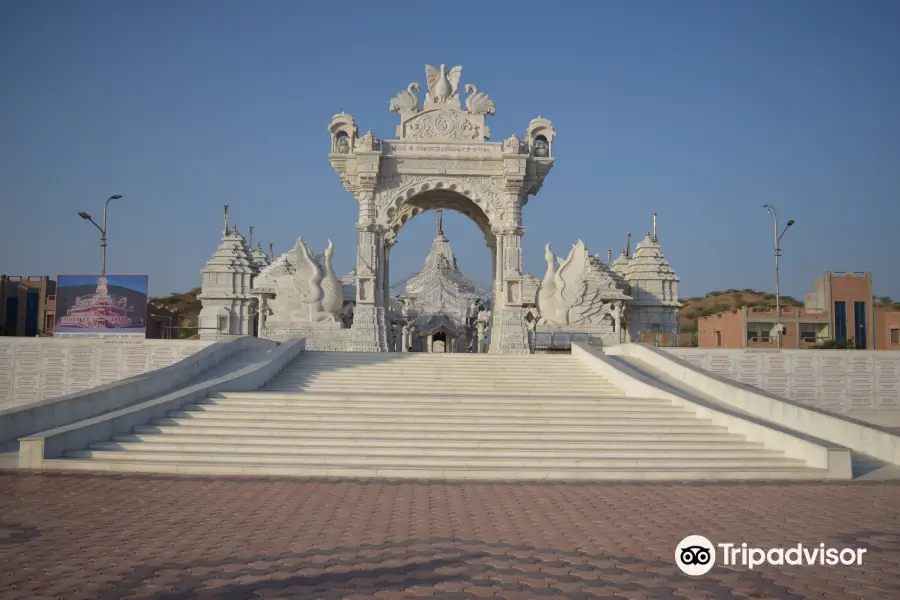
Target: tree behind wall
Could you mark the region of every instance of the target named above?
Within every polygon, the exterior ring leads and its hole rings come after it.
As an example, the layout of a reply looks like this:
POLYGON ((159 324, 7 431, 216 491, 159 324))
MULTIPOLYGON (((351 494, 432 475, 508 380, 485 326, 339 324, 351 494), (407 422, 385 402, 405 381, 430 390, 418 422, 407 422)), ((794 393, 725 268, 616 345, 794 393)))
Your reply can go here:
POLYGON ((857 349, 856 346, 855 339, 851 338, 843 340, 829 340, 819 344, 809 346, 810 349, 857 349))

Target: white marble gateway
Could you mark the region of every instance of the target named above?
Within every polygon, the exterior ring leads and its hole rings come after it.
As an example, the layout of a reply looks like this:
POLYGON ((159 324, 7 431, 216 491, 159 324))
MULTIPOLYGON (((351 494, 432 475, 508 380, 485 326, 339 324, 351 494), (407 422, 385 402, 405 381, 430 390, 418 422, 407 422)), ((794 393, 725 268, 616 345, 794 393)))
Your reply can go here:
POLYGON ((514 134, 502 142, 491 142, 486 117, 495 113, 495 103, 472 83, 461 87, 462 67, 427 66, 424 100, 416 94, 424 87, 415 81, 390 102, 390 109, 401 117, 393 140, 383 141, 370 132, 360 136, 354 117, 345 113, 335 115, 328 127, 331 138, 330 163, 359 206, 356 277, 357 287, 352 328, 353 350, 387 351, 391 345, 386 312, 390 312, 390 255, 404 224, 422 212, 437 209, 455 210, 469 217, 479 228, 492 255, 491 315, 492 353, 529 353, 522 292, 523 278, 521 244, 523 229, 522 210, 529 196, 537 194, 553 165, 552 141, 556 133, 550 121, 541 117, 531 120, 522 139, 514 134))
MULTIPOLYGON (((379 352, 400 350, 408 345, 398 343, 396 299, 390 295, 390 261, 404 224, 426 211, 453 210, 464 214, 477 225, 491 254, 491 282, 484 303, 490 309, 464 316, 443 310, 428 327, 446 337, 444 349, 470 349, 475 328, 479 338, 490 339, 489 353, 526 354, 538 334, 593 334, 608 344, 634 340, 647 331, 677 331, 678 279, 661 252, 655 226, 631 255, 630 246, 615 263, 592 256, 580 240, 562 257, 546 245, 547 270, 541 279, 522 270, 523 210, 530 196, 537 195, 554 164, 553 144, 556 134, 551 121, 540 116, 530 121, 522 138, 513 134, 501 142, 492 142, 486 119, 496 112, 495 103, 472 83, 462 84, 462 67, 425 66, 425 86, 415 81, 390 101, 390 110, 400 115, 394 139, 382 141, 370 131, 361 136, 353 115, 335 114, 328 126, 331 141, 329 162, 358 206, 356 266, 350 275, 338 279, 331 266, 332 245, 322 254, 314 254, 301 237, 272 264, 266 264, 260 247, 253 251, 236 230, 228 231, 227 216, 220 247, 203 270, 201 336, 207 338, 253 333, 276 341, 303 335, 311 348, 379 352)), ((435 293, 416 289, 420 304, 435 293)), ((473 299, 466 297, 467 312, 473 299)))

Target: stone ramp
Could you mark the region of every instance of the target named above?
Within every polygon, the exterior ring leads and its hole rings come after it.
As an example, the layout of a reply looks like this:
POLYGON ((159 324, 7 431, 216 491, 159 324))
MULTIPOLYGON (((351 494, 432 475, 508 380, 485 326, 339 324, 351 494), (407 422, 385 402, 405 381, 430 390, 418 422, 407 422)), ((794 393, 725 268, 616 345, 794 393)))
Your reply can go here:
POLYGON ((343 353, 307 352, 297 358, 257 392, 220 392, 194 402, 134 430, 45 461, 46 468, 172 473, 466 479, 821 479, 825 472, 718 427, 666 399, 629 397, 571 355, 506 356, 467 354, 343 353))

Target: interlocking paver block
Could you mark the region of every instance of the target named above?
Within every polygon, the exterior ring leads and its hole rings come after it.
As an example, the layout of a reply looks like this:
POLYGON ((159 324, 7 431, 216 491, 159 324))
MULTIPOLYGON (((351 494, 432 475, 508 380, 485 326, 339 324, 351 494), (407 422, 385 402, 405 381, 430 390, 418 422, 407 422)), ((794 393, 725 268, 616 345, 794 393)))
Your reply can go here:
POLYGON ((900 587, 900 485, 892 482, 862 483, 563 483, 322 480, 54 473, 0 472, 0 600, 41 597, 121 599, 128 598, 285 598, 533 598, 542 597, 639 599, 672 598, 863 599, 889 597, 900 587), (863 566, 730 568, 719 565, 703 577, 686 577, 674 564, 674 548, 685 535, 697 533, 711 539, 762 546, 817 545, 869 548, 863 566))

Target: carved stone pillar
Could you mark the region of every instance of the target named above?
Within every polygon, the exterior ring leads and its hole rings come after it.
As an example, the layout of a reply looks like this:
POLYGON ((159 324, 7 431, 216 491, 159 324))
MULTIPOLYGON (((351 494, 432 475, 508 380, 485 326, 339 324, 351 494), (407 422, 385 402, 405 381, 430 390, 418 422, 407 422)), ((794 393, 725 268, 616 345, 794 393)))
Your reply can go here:
POLYGON ((491 253, 492 268, 491 283, 492 281, 491 290, 491 301, 493 307, 497 302, 497 290, 500 288, 497 280, 498 266, 497 246, 496 241, 486 244, 491 253))
POLYGON ((353 351, 383 352, 387 351, 385 313, 383 298, 384 237, 382 229, 375 224, 374 191, 359 191, 357 195, 360 207, 359 222, 357 226, 358 236, 357 271, 357 293, 353 325, 353 351))
POLYGON ((262 338, 263 332, 265 325, 266 320, 267 304, 267 299, 264 295, 260 295, 258 305, 258 313, 257 317, 258 321, 257 326, 257 335, 262 338))
POLYGON ((496 295, 498 300, 492 313, 492 329, 490 354, 530 354, 524 310, 522 306, 522 263, 521 240, 523 232, 522 227, 504 227, 495 229, 497 240, 497 277, 499 288, 496 295))
POLYGON ((390 307, 390 252, 392 247, 396 242, 393 240, 384 240, 383 253, 384 257, 383 261, 382 294, 382 304, 386 309, 390 307))

